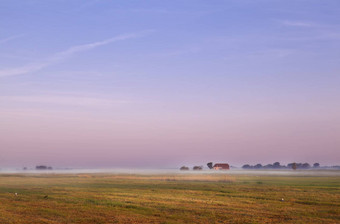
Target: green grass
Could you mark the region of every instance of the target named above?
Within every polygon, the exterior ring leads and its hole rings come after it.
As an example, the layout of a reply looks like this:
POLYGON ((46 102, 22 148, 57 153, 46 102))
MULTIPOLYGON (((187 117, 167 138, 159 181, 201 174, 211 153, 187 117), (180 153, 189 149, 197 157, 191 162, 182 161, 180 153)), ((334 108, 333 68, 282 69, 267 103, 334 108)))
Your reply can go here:
POLYGON ((4 224, 9 223, 340 223, 340 176, 321 177, 301 176, 249 176, 245 175, 231 176, 224 174, 168 175, 116 175, 102 174, 72 175, 42 174, 38 175, 2 174, 0 178, 0 223, 4 224), (18 196, 13 195, 17 192, 18 196))

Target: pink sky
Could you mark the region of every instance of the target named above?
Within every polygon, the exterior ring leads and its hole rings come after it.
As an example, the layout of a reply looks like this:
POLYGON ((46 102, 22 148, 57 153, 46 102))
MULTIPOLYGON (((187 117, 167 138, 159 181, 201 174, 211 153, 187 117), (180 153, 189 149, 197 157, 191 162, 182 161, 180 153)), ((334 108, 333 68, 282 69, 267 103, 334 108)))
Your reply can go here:
POLYGON ((59 167, 178 167, 184 165, 204 165, 208 162, 227 162, 233 165, 280 162, 284 164, 292 162, 318 162, 322 165, 340 165, 340 30, 339 15, 340 1, 315 0, 311 1, 264 0, 250 1, 231 0, 221 1, 188 0, 184 1, 93 1, 89 4, 81 0, 65 1, 11 1, 1 1, 0 14, 0 132, 0 167, 32 167, 43 164, 59 167))
MULTIPOLYGON (((96 103, 94 112, 93 105, 83 105, 79 107, 53 102, 54 98, 50 98, 46 108, 41 106, 46 102, 35 102, 39 108, 21 110, 13 108, 1 111, 1 119, 0 135, 2 153, 0 161, 3 166, 33 166, 37 164, 48 164, 58 167, 174 167, 184 164, 204 164, 209 161, 220 162, 228 162, 237 166, 247 163, 271 163, 277 161, 283 163, 294 162, 318 162, 325 165, 336 164, 339 160, 339 144, 340 124, 337 111, 327 113, 321 106, 316 105, 309 107, 295 106, 293 110, 282 104, 280 108, 247 106, 241 105, 230 110, 226 105, 216 105, 206 109, 200 104, 192 104, 178 106, 166 104, 126 102, 118 105, 105 105, 103 100, 96 103), (250 107, 251 112, 246 112, 245 107, 250 107), (51 107, 50 103, 57 104, 51 107)), ((82 99, 73 99, 75 105, 82 99)), ((34 99, 27 97, 29 103, 34 99)), ((22 98, 18 103, 22 107, 22 98)))

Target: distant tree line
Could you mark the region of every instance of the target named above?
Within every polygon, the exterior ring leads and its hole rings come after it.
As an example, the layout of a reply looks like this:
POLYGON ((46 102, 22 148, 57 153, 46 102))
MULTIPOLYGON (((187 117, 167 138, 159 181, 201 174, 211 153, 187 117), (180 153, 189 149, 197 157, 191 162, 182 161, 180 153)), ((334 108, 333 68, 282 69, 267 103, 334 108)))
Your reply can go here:
MULTIPOLYGON (((280 162, 274 162, 273 164, 269 164, 265 165, 260 164, 252 165, 246 164, 241 167, 244 169, 294 169, 292 170, 301 169, 340 169, 340 166, 322 166, 317 162, 312 165, 308 163, 295 163, 297 162, 290 163, 286 165, 281 165, 280 162)), ((193 165, 192 170, 203 170, 203 166, 194 166, 193 165)), ((190 170, 190 168, 186 166, 179 167, 181 171, 186 171, 190 170)), ((212 162, 208 162, 210 163, 207 163, 207 167, 210 169, 214 169, 214 165, 212 162)), ((229 167, 226 169, 230 169, 228 164, 215 164, 215 166, 227 165, 229 167)), ((46 166, 44 166, 45 168, 43 169, 50 169, 50 167, 46 168, 46 166)))
MULTIPOLYGON (((211 169, 215 169, 220 170, 220 169, 222 170, 229 169, 229 164, 225 163, 216 163, 214 166, 213 162, 208 162, 207 165, 208 168, 211 169)), ((203 166, 195 166, 191 169, 193 170, 203 170, 203 166)), ((181 172, 182 171, 185 171, 190 170, 190 168, 186 166, 184 166, 180 167, 181 172)))
POLYGON ((264 165, 260 164, 252 165, 246 164, 241 167, 244 169, 305 169, 316 168, 320 168, 320 164, 318 163, 314 163, 312 167, 309 163, 290 163, 286 165, 282 165, 278 162, 274 162, 276 163, 264 165))
POLYGON ((38 165, 37 167, 36 165, 36 170, 52 170, 53 168, 49 166, 42 165, 38 165))
MULTIPOLYGON (((191 169, 196 170, 202 170, 203 168, 203 166, 195 166, 191 169)), ((180 170, 185 171, 190 170, 190 168, 186 166, 182 166, 180 169, 180 170)))

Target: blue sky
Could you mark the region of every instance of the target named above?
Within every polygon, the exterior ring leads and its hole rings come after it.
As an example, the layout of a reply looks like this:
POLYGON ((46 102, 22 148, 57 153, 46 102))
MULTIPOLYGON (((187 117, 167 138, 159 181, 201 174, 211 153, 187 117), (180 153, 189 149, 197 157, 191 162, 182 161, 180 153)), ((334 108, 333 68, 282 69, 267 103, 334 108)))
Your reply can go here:
POLYGON ((81 1, 3 0, 0 4, 0 70, 1 144, 2 156, 0 162, 8 166, 27 166, 43 162, 59 166, 148 166, 152 163, 156 166, 173 167, 185 164, 203 163, 209 160, 234 164, 303 161, 333 164, 340 160, 340 116, 340 2, 333 0, 284 0, 176 1, 81 1))

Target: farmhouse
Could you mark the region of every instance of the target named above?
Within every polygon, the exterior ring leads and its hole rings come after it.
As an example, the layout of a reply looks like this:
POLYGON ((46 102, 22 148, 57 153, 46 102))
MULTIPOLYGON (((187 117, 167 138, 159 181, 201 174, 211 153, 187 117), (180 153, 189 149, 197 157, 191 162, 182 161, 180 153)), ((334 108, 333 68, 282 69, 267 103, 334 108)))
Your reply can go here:
POLYGON ((225 163, 216 163, 215 165, 214 163, 213 169, 218 170, 228 170, 229 168, 229 164, 225 163))

